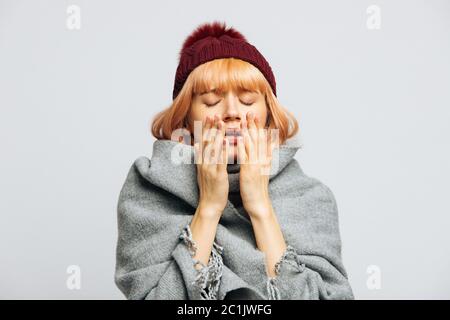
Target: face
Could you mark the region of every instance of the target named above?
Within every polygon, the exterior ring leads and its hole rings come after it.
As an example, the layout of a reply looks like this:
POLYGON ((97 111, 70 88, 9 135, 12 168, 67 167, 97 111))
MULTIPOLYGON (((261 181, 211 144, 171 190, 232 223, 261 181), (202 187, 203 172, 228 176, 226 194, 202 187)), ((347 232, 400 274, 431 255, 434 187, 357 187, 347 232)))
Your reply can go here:
MULTIPOLYGON (((225 125, 225 129, 240 129, 241 120, 246 118, 246 114, 250 111, 259 119, 259 127, 263 128, 267 118, 267 109, 264 94, 257 92, 242 90, 238 92, 233 91, 223 92, 221 93, 214 90, 203 93, 195 94, 192 101, 188 122, 190 132, 194 133, 194 121, 201 121, 203 128, 207 116, 214 117, 214 115, 218 115, 225 125)), ((226 137, 230 145, 229 154, 229 160, 237 158, 237 147, 231 136, 226 137)))

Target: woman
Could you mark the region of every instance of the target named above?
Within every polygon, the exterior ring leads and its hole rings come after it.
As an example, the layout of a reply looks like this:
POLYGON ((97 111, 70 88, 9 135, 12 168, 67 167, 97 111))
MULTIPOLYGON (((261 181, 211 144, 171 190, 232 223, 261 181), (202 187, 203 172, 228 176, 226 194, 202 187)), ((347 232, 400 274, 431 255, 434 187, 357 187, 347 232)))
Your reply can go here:
POLYGON ((118 208, 119 237, 117 246, 116 283, 128 299, 354 299, 341 258, 341 246, 336 202, 330 189, 319 181, 304 174, 294 156, 300 145, 297 137, 298 125, 296 119, 277 101, 275 79, 269 64, 257 49, 249 43, 241 33, 218 22, 200 25, 183 43, 175 79, 172 105, 155 117, 151 131, 156 138, 151 159, 140 157, 133 163, 119 197, 118 208))

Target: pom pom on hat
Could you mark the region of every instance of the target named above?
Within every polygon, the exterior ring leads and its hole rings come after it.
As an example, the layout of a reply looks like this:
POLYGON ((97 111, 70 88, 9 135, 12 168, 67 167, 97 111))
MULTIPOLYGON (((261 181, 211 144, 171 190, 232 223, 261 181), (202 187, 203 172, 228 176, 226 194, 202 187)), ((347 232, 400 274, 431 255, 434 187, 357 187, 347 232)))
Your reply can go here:
POLYGON ((182 48, 180 51, 180 57, 186 50, 186 49, 190 47, 198 41, 202 40, 208 37, 212 37, 219 38, 225 35, 235 39, 239 39, 244 41, 248 40, 240 32, 236 30, 232 27, 226 27, 225 22, 220 22, 216 21, 212 23, 206 23, 199 26, 189 35, 183 43, 182 48))

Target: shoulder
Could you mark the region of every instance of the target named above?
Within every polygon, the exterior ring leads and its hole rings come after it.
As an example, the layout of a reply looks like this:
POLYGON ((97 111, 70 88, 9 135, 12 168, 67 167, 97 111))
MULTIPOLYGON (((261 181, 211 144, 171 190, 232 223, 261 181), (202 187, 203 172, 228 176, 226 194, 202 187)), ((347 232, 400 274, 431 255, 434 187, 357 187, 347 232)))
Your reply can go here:
POLYGON ((122 186, 119 197, 121 200, 133 194, 137 193, 139 189, 145 188, 145 185, 147 185, 146 176, 147 176, 151 166, 151 161, 148 157, 144 156, 139 156, 132 162, 129 168, 122 186))
POLYGON ((286 172, 288 179, 285 180, 291 181, 291 184, 295 191, 296 196, 302 197, 304 201, 313 201, 317 203, 327 204, 337 210, 336 199, 334 194, 329 186, 320 179, 308 174, 303 171, 299 163, 296 159, 292 159, 288 166, 286 168, 286 172))
POLYGON ((143 177, 147 174, 150 169, 151 165, 151 161, 148 157, 144 156, 139 156, 133 161, 132 161, 127 174, 126 181, 133 180, 134 180, 140 176, 143 177))

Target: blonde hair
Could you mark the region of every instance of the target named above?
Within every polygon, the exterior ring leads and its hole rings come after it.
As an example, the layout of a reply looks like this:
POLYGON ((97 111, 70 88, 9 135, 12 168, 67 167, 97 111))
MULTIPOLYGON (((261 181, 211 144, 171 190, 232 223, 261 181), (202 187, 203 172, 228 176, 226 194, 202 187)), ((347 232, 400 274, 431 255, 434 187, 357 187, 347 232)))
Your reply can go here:
POLYGON ((270 85, 258 68, 247 62, 236 58, 223 58, 209 61, 196 67, 189 75, 181 90, 170 106, 156 115, 153 120, 151 126, 151 131, 153 136, 158 139, 171 139, 172 132, 176 129, 187 127, 187 119, 189 115, 192 99, 195 94, 207 91, 215 88, 222 92, 232 89, 237 91, 242 90, 260 91, 265 97, 266 105, 268 109, 268 128, 279 129, 279 143, 282 144, 289 138, 295 135, 299 131, 298 123, 293 114, 281 105, 271 89, 270 85))

